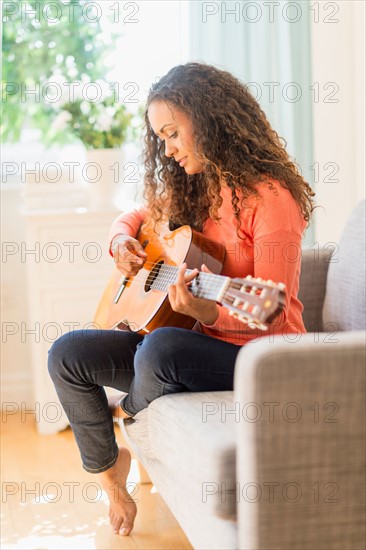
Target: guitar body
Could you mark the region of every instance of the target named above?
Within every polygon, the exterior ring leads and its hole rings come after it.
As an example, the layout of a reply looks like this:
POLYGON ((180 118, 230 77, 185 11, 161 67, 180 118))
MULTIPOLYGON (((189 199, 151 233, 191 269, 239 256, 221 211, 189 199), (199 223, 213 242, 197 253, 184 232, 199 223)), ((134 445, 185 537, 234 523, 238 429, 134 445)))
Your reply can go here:
MULTIPOLYGON (((182 226, 174 231, 168 232, 162 236, 158 237, 152 232, 140 232, 137 238, 143 246, 148 256, 146 263, 136 276, 129 279, 120 296, 117 303, 113 303, 124 278, 121 272, 116 267, 98 305, 94 321, 101 329, 112 329, 117 327, 142 334, 146 334, 159 327, 169 326, 192 329, 196 321, 191 317, 174 312, 170 307, 167 292, 150 288, 154 273, 162 266, 171 266, 178 267, 185 261, 189 269, 200 268, 203 262, 214 274, 219 274, 222 269, 225 253, 224 247, 208 239, 188 226, 182 226)), ((175 282, 171 277, 171 283, 175 282)))

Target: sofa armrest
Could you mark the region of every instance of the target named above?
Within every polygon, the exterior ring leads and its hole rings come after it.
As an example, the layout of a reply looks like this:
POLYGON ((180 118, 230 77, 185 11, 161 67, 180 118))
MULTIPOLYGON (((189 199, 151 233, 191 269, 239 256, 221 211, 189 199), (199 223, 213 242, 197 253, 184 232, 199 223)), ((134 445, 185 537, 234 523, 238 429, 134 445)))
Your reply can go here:
POLYGON ((302 255, 299 294, 298 297, 304 306, 303 317, 305 326, 308 332, 314 332, 323 330, 322 317, 322 313, 325 296, 328 269, 331 258, 330 251, 325 249, 318 250, 302 249, 302 255))
POLYGON ((339 333, 334 336, 325 333, 302 335, 296 343, 286 341, 282 336, 276 336, 273 342, 262 341, 244 346, 239 353, 235 369, 234 400, 242 413, 237 426, 237 498, 239 529, 239 548, 254 550, 320 550, 365 548, 365 494, 365 331, 339 333))

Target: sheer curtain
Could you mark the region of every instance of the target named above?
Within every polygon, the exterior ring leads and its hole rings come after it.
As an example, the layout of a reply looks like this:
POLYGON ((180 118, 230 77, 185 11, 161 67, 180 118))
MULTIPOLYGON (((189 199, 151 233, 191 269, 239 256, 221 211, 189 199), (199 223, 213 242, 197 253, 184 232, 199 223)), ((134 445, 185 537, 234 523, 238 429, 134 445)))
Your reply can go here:
MULTIPOLYGON (((248 85, 267 116, 273 128, 286 140, 288 153, 297 164, 306 181, 313 187, 313 145, 312 106, 313 91, 311 81, 310 12, 308 3, 296 2, 208 2, 196 1, 189 3, 189 19, 190 25, 189 56, 191 60, 203 61, 228 70, 248 85)), ((313 243, 313 231, 310 226, 305 237, 305 244, 313 243)))
MULTIPOLYGON (((146 0, 132 3, 139 8, 135 15, 136 24, 125 24, 118 40, 111 64, 116 67, 108 74, 109 79, 119 83, 121 91, 125 87, 133 102, 128 107, 133 108, 145 100, 150 85, 175 65, 192 60, 203 61, 230 71, 249 86, 277 133, 286 140, 288 153, 297 164, 305 179, 313 186, 314 174, 312 104, 316 90, 311 81, 311 48, 310 37, 311 11, 307 2, 240 1, 218 2, 175 0, 171 1, 161 0, 150 2, 146 0)), ((305 244, 313 244, 313 230, 310 226, 306 234, 305 244)))

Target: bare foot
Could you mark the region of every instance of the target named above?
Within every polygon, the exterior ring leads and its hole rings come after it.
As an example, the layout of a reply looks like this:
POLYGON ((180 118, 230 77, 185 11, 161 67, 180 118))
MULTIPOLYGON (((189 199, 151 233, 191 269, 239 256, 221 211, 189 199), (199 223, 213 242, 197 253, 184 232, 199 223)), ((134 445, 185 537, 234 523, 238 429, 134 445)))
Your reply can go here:
POLYGON ((137 511, 136 505, 132 497, 128 492, 126 488, 126 482, 130 467, 131 461, 131 456, 129 450, 121 446, 117 460, 113 466, 104 472, 99 474, 99 478, 102 486, 108 496, 110 502, 109 519, 115 534, 128 535, 132 530, 134 521, 137 511))

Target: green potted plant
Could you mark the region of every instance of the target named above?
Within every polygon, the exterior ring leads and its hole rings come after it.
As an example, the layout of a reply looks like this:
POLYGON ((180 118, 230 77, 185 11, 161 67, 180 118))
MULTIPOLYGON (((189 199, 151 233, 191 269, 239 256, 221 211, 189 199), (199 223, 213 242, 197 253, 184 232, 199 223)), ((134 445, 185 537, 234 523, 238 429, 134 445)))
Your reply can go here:
MULTIPOLYGON (((86 20, 82 10, 88 4, 83 0, 73 0, 73 17, 69 17, 68 3, 63 0, 55 0, 49 4, 48 18, 44 16, 42 3, 37 0, 27 0, 27 2, 8 2, 4 4, 2 27, 2 46, 3 58, 2 62, 3 116, 1 126, 1 135, 3 143, 11 143, 18 142, 25 127, 40 129, 40 142, 50 146, 48 130, 54 117, 53 104, 45 99, 50 95, 47 90, 47 83, 52 82, 59 84, 65 82, 80 81, 85 82, 86 78, 93 82, 104 77, 106 70, 106 58, 113 51, 114 43, 118 35, 114 34, 107 37, 99 20, 92 24, 86 20), (26 6, 28 13, 23 13, 26 6), (35 93, 25 93, 29 90, 35 93)), ((57 143, 66 145, 69 141, 66 133, 63 140, 60 135, 57 143)))
MULTIPOLYGON (((101 19, 91 12, 85 17, 85 9, 89 7, 87 0, 72 0, 72 18, 69 14, 71 4, 62 0, 56 0, 49 5, 45 17, 42 3, 36 0, 27 0, 27 2, 14 2, 3 8, 3 69, 2 76, 3 98, 3 116, 0 128, 3 143, 19 142, 23 132, 37 130, 37 140, 47 147, 54 145, 66 145, 78 139, 83 143, 88 155, 86 160, 96 165, 93 172, 92 165, 87 172, 90 190, 95 192, 103 186, 100 174, 104 172, 108 179, 102 192, 98 203, 108 204, 116 189, 108 191, 108 186, 115 187, 123 176, 122 169, 121 147, 130 134, 132 118, 125 106, 116 100, 109 84, 101 79, 105 78, 109 67, 107 57, 113 52, 116 40, 121 34, 121 26, 108 27, 108 32, 102 25, 103 17, 112 18, 110 10, 101 3, 104 15, 101 19), (96 84, 102 89, 96 102, 84 96, 87 85, 96 84), (107 167, 103 169, 101 157, 105 149, 105 157, 114 157, 105 161, 107 167), (52 90, 56 90, 57 96, 62 89, 61 100, 52 99, 52 90), (74 87, 75 94, 70 93, 70 84, 80 84, 74 87), (99 151, 99 160, 90 159, 99 151), (26 14, 21 9, 26 5, 28 10, 26 14)), ((90 3, 94 9, 98 3, 90 3)))
POLYGON ((86 150, 86 163, 84 174, 90 184, 91 208, 112 208, 122 178, 124 159, 122 146, 128 138, 132 136, 132 114, 128 112, 126 106, 115 97, 106 81, 99 80, 92 84, 97 91, 97 97, 94 101, 85 99, 83 91, 90 82, 78 82, 74 83, 77 90, 71 102, 69 97, 63 98, 53 104, 55 115, 49 131, 49 142, 57 142, 63 133, 68 133, 82 142, 86 150))
POLYGON ((55 111, 55 116, 50 129, 50 140, 57 139, 57 134, 66 130, 81 141, 87 150, 100 149, 113 149, 121 147, 128 137, 132 119, 132 114, 127 111, 126 106, 122 103, 117 101, 111 93, 105 94, 104 90, 110 90, 107 82, 99 80, 93 84, 102 92, 96 101, 87 100, 82 97, 76 97, 74 101, 58 102, 55 111))

